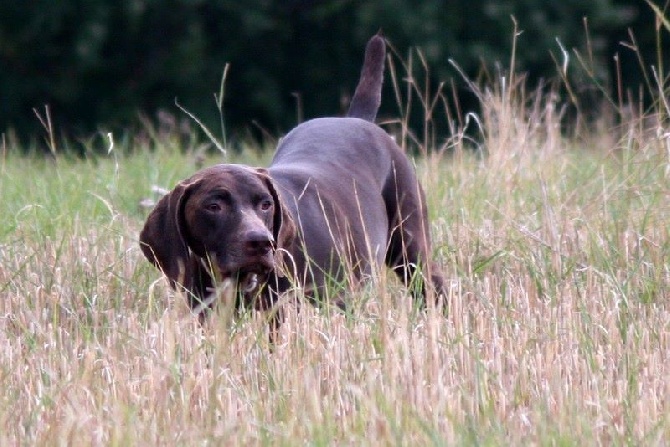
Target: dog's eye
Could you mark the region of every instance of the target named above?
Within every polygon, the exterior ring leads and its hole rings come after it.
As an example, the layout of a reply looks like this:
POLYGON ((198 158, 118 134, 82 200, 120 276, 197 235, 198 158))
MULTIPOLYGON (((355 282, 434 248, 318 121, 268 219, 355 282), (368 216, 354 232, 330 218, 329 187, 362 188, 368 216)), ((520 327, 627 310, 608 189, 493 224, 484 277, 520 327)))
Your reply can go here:
POLYGON ((271 208, 273 204, 271 200, 262 200, 260 204, 260 209, 263 211, 267 211, 271 208))
POLYGON ((218 203, 211 203, 206 205, 206 209, 211 212, 218 212, 222 209, 220 204, 218 203))

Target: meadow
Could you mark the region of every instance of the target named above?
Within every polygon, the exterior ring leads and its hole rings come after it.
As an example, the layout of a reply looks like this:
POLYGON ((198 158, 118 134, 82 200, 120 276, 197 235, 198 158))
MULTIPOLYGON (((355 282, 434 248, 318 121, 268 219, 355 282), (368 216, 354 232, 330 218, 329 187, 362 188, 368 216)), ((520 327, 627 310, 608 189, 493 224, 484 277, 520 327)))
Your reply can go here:
POLYGON ((158 198, 153 186, 169 188, 202 166, 224 161, 266 166, 272 151, 251 146, 222 155, 174 126, 145 126, 145 130, 113 144, 105 134, 98 137, 111 151, 78 158, 59 153, 58 138, 51 138, 55 158, 21 154, 9 139, 2 138, 0 169, 0 445, 668 445, 670 437, 670 134, 661 113, 606 114, 587 130, 564 132, 565 117, 558 94, 524 92, 522 83, 480 91, 482 113, 456 122, 452 138, 442 141, 409 135, 401 125, 388 127, 412 153, 429 201, 435 260, 451 283, 445 312, 439 308, 417 309, 407 291, 385 270, 361 290, 348 295, 354 311, 346 316, 329 308, 287 304, 288 316, 274 351, 268 348, 265 315, 251 312, 232 319, 225 307, 201 328, 181 297, 143 257, 138 246, 138 232, 148 211, 141 201, 158 198), (461 132, 467 125, 474 137, 461 132))

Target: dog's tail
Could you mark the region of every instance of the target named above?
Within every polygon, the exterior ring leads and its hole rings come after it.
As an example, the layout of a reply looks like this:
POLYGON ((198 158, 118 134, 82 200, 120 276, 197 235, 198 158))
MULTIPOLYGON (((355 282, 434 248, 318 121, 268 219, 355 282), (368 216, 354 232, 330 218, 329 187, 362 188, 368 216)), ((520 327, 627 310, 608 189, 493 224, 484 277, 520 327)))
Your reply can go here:
POLYGON ((374 122, 381 103, 381 94, 386 53, 386 44, 383 36, 380 31, 368 41, 366 48, 364 62, 359 81, 349 107, 347 116, 359 118, 372 122, 374 122))

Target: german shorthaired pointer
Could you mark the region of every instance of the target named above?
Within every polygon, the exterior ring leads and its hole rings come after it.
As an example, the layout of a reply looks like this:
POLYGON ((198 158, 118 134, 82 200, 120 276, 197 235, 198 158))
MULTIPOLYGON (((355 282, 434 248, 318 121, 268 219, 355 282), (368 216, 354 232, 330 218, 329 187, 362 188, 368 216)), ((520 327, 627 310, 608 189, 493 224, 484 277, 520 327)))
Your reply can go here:
MULTIPOLYGON (((376 35, 368 42, 361 77, 351 102, 347 117, 314 119, 299 125, 282 139, 269 168, 255 168, 242 165, 222 164, 203 169, 180 183, 158 203, 149 216, 140 236, 141 248, 146 257, 168 277, 172 287, 186 290, 190 305, 201 316, 212 303, 211 292, 218 282, 228 279, 238 286, 237 304, 262 310, 272 308, 280 294, 295 286, 301 287, 315 300, 324 300, 329 283, 355 285, 386 263, 407 285, 416 275, 422 278, 420 290, 425 295, 436 296, 444 292, 443 278, 431 261, 431 245, 425 199, 411 163, 389 135, 373 123, 380 104, 386 48, 383 37, 376 35)), ((278 316, 272 325, 275 330, 282 321, 278 316)))

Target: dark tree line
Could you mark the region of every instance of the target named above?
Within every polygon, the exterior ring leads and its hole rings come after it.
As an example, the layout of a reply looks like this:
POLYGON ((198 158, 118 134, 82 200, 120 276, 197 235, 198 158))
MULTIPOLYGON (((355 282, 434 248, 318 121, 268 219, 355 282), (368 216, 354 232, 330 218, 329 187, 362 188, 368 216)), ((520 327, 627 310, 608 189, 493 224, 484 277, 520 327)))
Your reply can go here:
POLYGON ((595 73, 605 85, 612 86, 614 54, 619 52, 625 83, 633 88, 642 82, 637 56, 619 42, 629 40, 628 29, 633 29, 646 64, 656 64, 657 34, 653 12, 644 0, 563 0, 556 2, 537 0, 282 0, 4 0, 0 5, 0 132, 15 131, 24 138, 43 134, 33 109, 49 105, 55 127, 72 136, 86 135, 99 129, 121 129, 138 124, 138 112, 154 116, 159 109, 179 114, 174 99, 207 123, 218 123, 219 117, 214 98, 226 63, 231 63, 225 87, 225 112, 228 131, 241 132, 255 125, 276 133, 294 125, 298 108, 305 117, 340 113, 341 99, 354 89, 366 39, 380 28, 402 56, 412 47, 421 48, 435 80, 459 79, 449 60, 454 60, 470 76, 476 77, 482 66, 508 65, 513 44, 514 17, 522 33, 517 40, 516 68, 536 80, 556 77, 556 66, 549 53, 560 54, 557 38, 566 50, 577 49, 586 55, 588 42, 594 58, 595 73))

